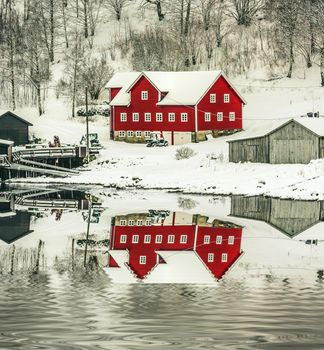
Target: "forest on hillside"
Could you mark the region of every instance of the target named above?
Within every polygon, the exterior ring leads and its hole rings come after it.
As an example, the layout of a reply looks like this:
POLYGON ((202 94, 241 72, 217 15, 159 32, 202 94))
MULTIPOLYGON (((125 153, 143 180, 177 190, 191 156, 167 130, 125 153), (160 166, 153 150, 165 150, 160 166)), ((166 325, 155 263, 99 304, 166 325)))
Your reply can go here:
POLYGON ((0 69, 1 103, 14 110, 19 106, 36 106, 40 115, 44 114, 44 102, 49 90, 55 91, 56 97, 65 96, 71 103, 71 116, 75 115, 76 106, 84 103, 84 86, 88 87, 90 100, 97 101, 105 84, 114 72, 115 62, 124 61, 134 70, 172 70, 222 69, 231 77, 241 75, 258 66, 266 69, 268 78, 292 77, 297 64, 309 68, 315 65, 319 66, 321 84, 324 88, 324 0, 15 0, 0 0, 0 69), (109 37, 105 46, 98 47, 96 40, 100 26, 108 23, 104 36, 109 37), (59 80, 53 82, 53 66, 58 62, 63 63, 64 69, 59 80))

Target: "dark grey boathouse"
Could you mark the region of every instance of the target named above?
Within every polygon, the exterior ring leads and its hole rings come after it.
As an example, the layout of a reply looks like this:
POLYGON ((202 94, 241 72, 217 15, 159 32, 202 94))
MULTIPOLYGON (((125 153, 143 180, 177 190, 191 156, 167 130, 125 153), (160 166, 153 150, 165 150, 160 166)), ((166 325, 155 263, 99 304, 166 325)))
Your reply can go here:
POLYGON ((324 158, 324 117, 315 118, 301 117, 300 118, 292 119, 262 134, 262 131, 254 133, 246 134, 250 137, 238 137, 228 141, 229 145, 229 162, 250 162, 280 164, 308 164, 312 159, 324 158))
POLYGON ((13 113, 9 111, 0 116, 0 139, 13 141, 15 146, 20 145, 24 145, 28 143, 29 139, 29 127, 33 125, 26 120, 13 113))

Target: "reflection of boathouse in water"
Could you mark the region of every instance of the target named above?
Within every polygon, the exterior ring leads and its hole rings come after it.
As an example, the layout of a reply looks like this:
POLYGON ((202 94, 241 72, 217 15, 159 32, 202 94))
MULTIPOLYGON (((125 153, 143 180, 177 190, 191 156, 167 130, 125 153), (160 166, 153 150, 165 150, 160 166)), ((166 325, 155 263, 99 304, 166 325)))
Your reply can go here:
POLYGON ((324 221, 324 201, 310 201, 282 199, 259 196, 243 197, 245 196, 233 196, 231 200, 231 215, 233 216, 263 221, 268 223, 290 237, 293 237, 299 234, 321 221, 324 221))
POLYGON ((151 211, 147 213, 130 214, 122 216, 115 216, 112 222, 111 238, 108 267, 104 270, 110 277, 119 282, 135 282, 141 280, 148 283, 211 283, 221 278, 239 258, 242 254, 241 248, 242 228, 234 224, 217 220, 209 221, 208 217, 177 212, 161 211, 151 211))
POLYGON ((0 240, 4 241, 5 243, 10 244, 23 237, 24 236, 34 232, 30 229, 31 213, 24 211, 0 211, 0 240))

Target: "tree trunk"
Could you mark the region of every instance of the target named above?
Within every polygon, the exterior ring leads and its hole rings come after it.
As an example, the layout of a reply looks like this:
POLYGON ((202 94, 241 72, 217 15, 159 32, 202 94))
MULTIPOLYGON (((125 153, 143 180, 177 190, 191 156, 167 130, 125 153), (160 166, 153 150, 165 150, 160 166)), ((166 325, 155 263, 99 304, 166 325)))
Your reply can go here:
POLYGON ((49 57, 51 62, 54 62, 54 0, 50 0, 50 46, 49 57))
POLYGON ((320 53, 320 66, 321 82, 321 86, 324 87, 324 45, 322 48, 321 46, 320 53))
POLYGON ((157 14, 158 14, 159 21, 162 21, 163 20, 165 15, 164 15, 162 11, 161 0, 157 0, 156 6, 157 10, 157 14))
POLYGON ((184 31, 184 36, 187 36, 189 32, 189 26, 191 10, 191 0, 188 0, 186 12, 185 22, 184 31))
POLYGON ((65 8, 67 5, 66 0, 63 0, 62 3, 62 8, 63 22, 64 30, 65 40, 66 48, 69 48, 69 44, 68 40, 67 29, 66 19, 65 8))
POLYGON ((11 104, 12 110, 16 110, 15 90, 15 85, 14 64, 14 38, 12 24, 13 21, 12 16, 12 3, 10 0, 9 17, 9 22, 10 20, 9 29, 9 41, 10 69, 10 74, 11 94, 11 104))
POLYGON ((88 38, 88 0, 84 0, 84 37, 87 38, 88 38))
POLYGON ((289 42, 290 46, 289 59, 289 67, 287 77, 290 78, 292 77, 292 73, 294 58, 294 48, 292 34, 290 38, 290 44, 289 42))

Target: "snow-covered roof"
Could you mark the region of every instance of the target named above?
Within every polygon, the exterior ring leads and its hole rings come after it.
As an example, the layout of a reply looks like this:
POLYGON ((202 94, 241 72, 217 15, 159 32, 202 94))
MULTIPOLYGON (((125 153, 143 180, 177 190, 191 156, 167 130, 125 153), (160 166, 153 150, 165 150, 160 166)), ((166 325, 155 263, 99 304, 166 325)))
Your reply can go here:
MULTIPOLYGON (((117 106, 128 105, 130 102, 130 97, 129 90, 137 81, 142 75, 146 76, 155 87, 161 92, 167 92, 166 96, 161 101, 156 104, 161 105, 195 105, 203 96, 217 79, 222 75, 224 76, 220 70, 214 71, 196 71, 174 72, 152 71, 121 73, 115 74, 106 86, 107 88, 118 87, 123 87, 111 102, 110 105, 117 106)), ((234 90, 240 97, 244 101, 238 92, 231 85, 234 90)))
POLYGON ((216 279, 199 258, 195 252, 191 251, 158 251, 157 253, 165 260, 166 264, 158 264, 144 280, 145 283, 184 283, 207 284, 216 284, 216 279))
POLYGON ((242 140, 261 137, 266 136, 272 133, 279 128, 293 120, 308 129, 315 134, 320 137, 324 137, 324 117, 317 118, 301 117, 297 117, 289 119, 285 118, 272 120, 264 120, 260 119, 249 123, 249 126, 246 131, 241 132, 233 135, 228 142, 232 142, 242 140))
POLYGON ((0 144, 11 145, 15 144, 14 143, 13 141, 0 139, 0 144))

